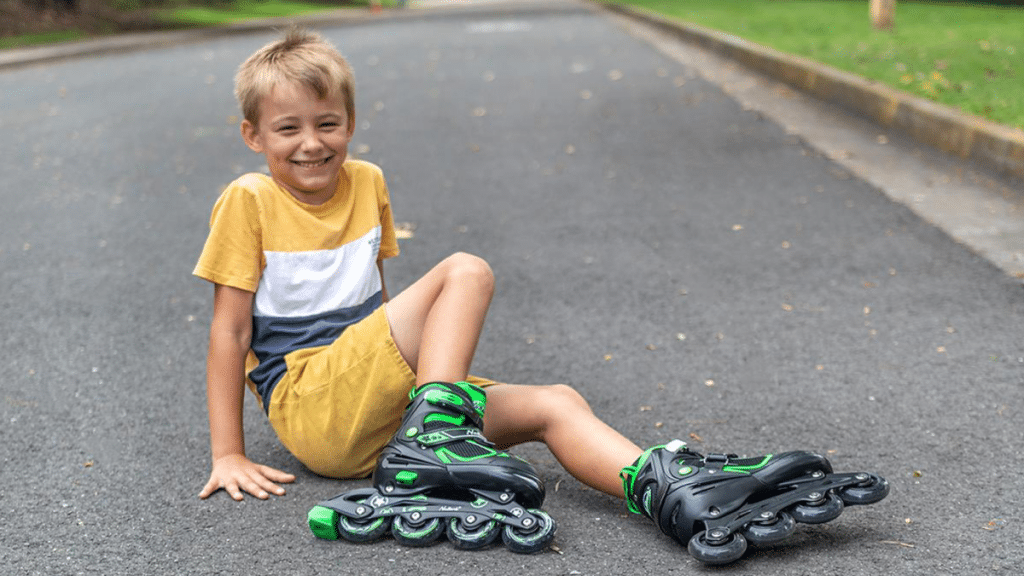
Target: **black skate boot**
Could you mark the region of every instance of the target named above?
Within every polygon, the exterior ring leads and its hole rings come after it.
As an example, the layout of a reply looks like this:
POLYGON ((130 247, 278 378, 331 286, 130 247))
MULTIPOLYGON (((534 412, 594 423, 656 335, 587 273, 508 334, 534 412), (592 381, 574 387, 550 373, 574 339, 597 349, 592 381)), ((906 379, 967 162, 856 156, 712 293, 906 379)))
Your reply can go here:
POLYGON ((375 540, 389 530, 400 544, 425 547, 446 534, 458 548, 471 549, 487 546, 501 536, 506 546, 515 553, 531 553, 545 549, 554 537, 555 522, 539 508, 545 496, 543 484, 530 464, 495 448, 481 433, 486 396, 482 389, 464 382, 453 383, 429 383, 413 390, 398 432, 382 453, 373 475, 373 488, 353 490, 321 503, 309 512, 309 526, 317 537, 362 542, 375 540))
POLYGON ((845 505, 865 505, 881 501, 889 492, 888 481, 876 475, 865 473, 833 474, 831 464, 824 456, 802 451, 740 459, 735 455, 711 454, 704 456, 688 449, 684 442, 678 440, 646 450, 634 465, 624 468, 621 475, 629 511, 650 517, 662 531, 684 545, 697 560, 709 564, 726 564, 741 558, 749 544, 769 544, 783 540, 794 532, 796 522, 815 524, 831 521, 840 515, 845 505))

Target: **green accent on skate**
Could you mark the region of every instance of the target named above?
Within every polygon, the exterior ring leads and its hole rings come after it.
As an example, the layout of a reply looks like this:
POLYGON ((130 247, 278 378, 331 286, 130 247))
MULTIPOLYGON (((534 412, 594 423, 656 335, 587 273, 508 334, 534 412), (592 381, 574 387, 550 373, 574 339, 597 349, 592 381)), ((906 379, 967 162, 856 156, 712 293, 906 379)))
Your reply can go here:
POLYGON ((437 422, 443 422, 457 426, 462 426, 465 422, 465 416, 460 415, 458 416, 451 416, 439 413, 433 413, 427 415, 424 419, 424 423, 437 422))
POLYGON ((396 474, 396 481, 400 484, 408 486, 414 485, 418 478, 418 474, 416 472, 408 471, 401 471, 396 474))
POLYGON ((478 429, 474 428, 450 428, 442 431, 422 434, 415 439, 421 445, 427 447, 453 443, 458 441, 482 438, 482 435, 478 429))
POLYGON ((744 466, 734 465, 728 465, 721 468, 725 472, 729 472, 747 474, 760 469, 767 465, 769 461, 774 457, 770 454, 765 456, 763 460, 757 464, 744 466))
POLYGON ((417 428, 413 427, 410 428, 405 431, 405 436, 408 438, 412 438, 416 436, 419 432, 417 428))
POLYGON ((481 388, 465 381, 464 381, 454 383, 454 385, 460 387, 470 398, 477 412, 481 417, 484 415, 486 403, 486 392, 481 388))
POLYGON ((441 405, 448 404, 456 406, 462 406, 465 404, 462 398, 456 394, 443 390, 432 389, 425 392, 427 402, 434 405, 441 405))
POLYGON ((448 441, 450 438, 446 434, 440 433, 430 433, 428 434, 424 434, 418 437, 417 440, 420 444, 427 445, 427 446, 448 441))
POLYGON ((450 465, 453 461, 466 462, 470 462, 490 457, 501 456, 505 455, 490 448, 472 441, 466 441, 469 443, 477 446, 487 451, 477 456, 465 457, 459 456, 447 448, 443 447, 435 450, 436 456, 445 463, 450 465))
POLYGON ((337 540, 339 537, 337 530, 338 513, 331 509, 320 506, 314 506, 308 513, 307 518, 309 527, 315 536, 322 539, 331 540, 337 540))
POLYGON ((619 474, 623 484, 623 490, 628 511, 635 514, 641 514, 643 513, 639 506, 633 501, 634 483, 639 471, 646 463, 652 452, 664 448, 666 445, 658 445, 650 448, 644 451, 633 465, 627 466, 622 469, 619 474))
POLYGON ((691 474, 696 470, 690 466, 685 466, 680 468, 677 473, 680 477, 684 477, 691 474))

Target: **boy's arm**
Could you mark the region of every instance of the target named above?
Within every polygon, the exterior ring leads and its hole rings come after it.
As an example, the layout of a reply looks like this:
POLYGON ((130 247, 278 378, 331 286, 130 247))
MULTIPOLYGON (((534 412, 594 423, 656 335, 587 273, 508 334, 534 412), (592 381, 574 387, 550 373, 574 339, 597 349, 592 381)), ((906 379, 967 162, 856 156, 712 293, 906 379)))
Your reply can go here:
POLYGON ((384 278, 383 260, 378 260, 377 263, 380 276, 383 302, 388 302, 389 298, 384 278))
POLYGON ((262 499, 268 498, 270 492, 280 495, 285 491, 274 482, 292 482, 294 476, 272 468, 252 463, 245 455, 242 421, 242 409, 244 397, 245 361, 251 342, 253 293, 219 284, 215 286, 213 319, 211 325, 207 372, 207 392, 211 440, 212 468, 210 479, 198 496, 205 498, 223 487, 234 500, 242 500, 244 491, 262 499))

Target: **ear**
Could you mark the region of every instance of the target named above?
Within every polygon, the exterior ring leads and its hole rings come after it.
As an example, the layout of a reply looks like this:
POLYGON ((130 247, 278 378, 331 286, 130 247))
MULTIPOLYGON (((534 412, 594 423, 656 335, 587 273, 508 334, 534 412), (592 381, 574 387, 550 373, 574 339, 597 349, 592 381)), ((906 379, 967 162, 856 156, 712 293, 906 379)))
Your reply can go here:
POLYGON ((354 136, 355 124, 354 118, 354 114, 350 115, 346 114, 347 118, 347 126, 348 138, 350 139, 354 136))
POLYGON ((262 138, 257 127, 248 120, 243 120, 240 129, 242 137, 248 147, 257 153, 263 153, 264 150, 262 138))

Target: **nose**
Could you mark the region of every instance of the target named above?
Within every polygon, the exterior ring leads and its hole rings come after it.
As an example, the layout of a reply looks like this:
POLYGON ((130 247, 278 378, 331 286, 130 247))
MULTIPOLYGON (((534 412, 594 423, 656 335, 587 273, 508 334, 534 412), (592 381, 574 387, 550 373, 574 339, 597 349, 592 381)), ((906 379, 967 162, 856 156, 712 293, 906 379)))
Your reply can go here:
POLYGON ((308 128, 302 131, 300 145, 303 152, 315 152, 321 150, 323 147, 323 143, 320 138, 320 136, 315 128, 308 128))

